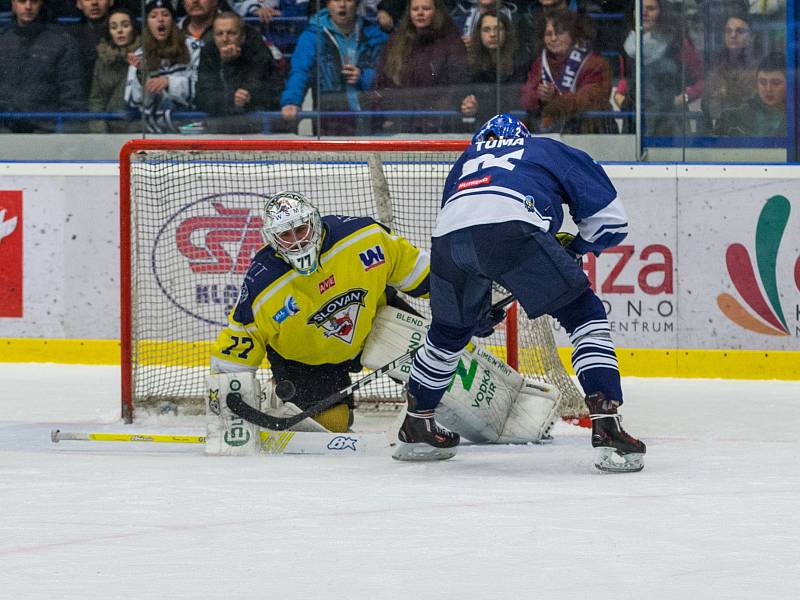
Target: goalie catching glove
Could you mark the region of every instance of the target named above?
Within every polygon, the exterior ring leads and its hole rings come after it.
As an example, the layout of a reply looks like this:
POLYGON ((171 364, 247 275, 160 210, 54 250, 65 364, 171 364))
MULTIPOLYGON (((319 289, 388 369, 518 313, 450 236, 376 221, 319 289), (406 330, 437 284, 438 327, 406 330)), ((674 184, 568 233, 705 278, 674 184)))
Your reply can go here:
MULTIPOLYGON (((483 349, 465 349, 460 358, 456 373, 436 412, 436 419, 442 425, 475 443, 523 443, 540 441, 548 435, 555 423, 560 394, 554 386, 534 381, 525 377, 483 349)), ((423 343, 429 323, 424 319, 386 305, 379 310, 361 357, 362 364, 368 368, 376 369, 423 343)), ((392 377, 404 381, 408 381, 411 365, 409 361, 388 374, 392 377)))

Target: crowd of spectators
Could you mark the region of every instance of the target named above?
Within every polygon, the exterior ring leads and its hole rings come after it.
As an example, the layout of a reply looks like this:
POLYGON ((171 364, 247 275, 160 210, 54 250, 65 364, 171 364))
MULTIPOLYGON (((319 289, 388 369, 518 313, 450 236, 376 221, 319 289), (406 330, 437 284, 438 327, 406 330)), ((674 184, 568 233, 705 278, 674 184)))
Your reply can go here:
POLYGON ((74 115, 70 131, 111 132, 174 132, 185 130, 240 134, 296 130, 304 109, 323 116, 312 120, 314 134, 346 136, 400 133, 463 133, 497 112, 523 114, 532 131, 580 134, 609 134, 634 132, 636 107, 641 107, 641 132, 651 136, 786 136, 787 120, 785 0, 640 0, 641 28, 635 28, 635 0, 143 0, 0 0, 0 132, 53 132, 56 112, 74 115))

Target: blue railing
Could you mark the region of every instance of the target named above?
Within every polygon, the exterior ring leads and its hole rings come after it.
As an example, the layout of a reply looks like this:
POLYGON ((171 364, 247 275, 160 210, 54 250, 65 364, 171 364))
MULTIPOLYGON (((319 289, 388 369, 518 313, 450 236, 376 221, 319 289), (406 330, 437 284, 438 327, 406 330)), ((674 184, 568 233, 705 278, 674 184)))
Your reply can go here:
MULTIPOLYGON (((643 140, 646 147, 674 147, 678 146, 718 148, 786 148, 789 140, 786 136, 778 137, 724 137, 688 134, 684 136, 644 136, 643 140)), ((19 121, 52 122, 56 133, 63 133, 67 123, 94 121, 116 121, 137 122, 141 117, 135 112, 0 112, 0 121, 19 121)), ((357 113, 345 111, 300 111, 296 120, 315 119, 329 120, 343 118, 355 118, 365 120, 377 118, 437 117, 450 119, 456 122, 464 117, 457 111, 364 111, 357 113)), ((202 135, 205 129, 192 123, 212 117, 206 113, 197 111, 172 112, 173 121, 187 122, 181 132, 193 135, 202 135)), ((285 123, 280 111, 255 111, 247 115, 256 122, 260 122, 260 133, 268 134, 273 132, 272 122, 285 123)), ((586 111, 580 115, 585 118, 609 118, 618 119, 633 118, 636 113, 629 111, 586 111)), ((702 119, 702 113, 687 113, 687 118, 702 119)), ((518 116, 525 116, 524 111, 511 111, 518 116)))
MULTIPOLYGON (((69 122, 104 121, 120 121, 137 122, 141 117, 137 112, 0 112, 0 121, 21 121, 50 122, 55 123, 55 133, 63 133, 65 124, 69 122)), ((429 110, 419 110, 415 111, 363 111, 359 112, 339 111, 298 111, 297 120, 308 119, 318 119, 327 120, 341 118, 355 118, 365 120, 376 118, 440 117, 457 121, 464 118, 460 111, 429 110)), ((261 133, 272 133, 271 121, 284 122, 281 111, 255 111, 246 114, 254 119, 262 121, 261 133)), ((195 121, 215 117, 206 113, 197 111, 176 111, 171 114, 173 121, 195 121)), ((588 118, 607 117, 616 119, 633 117, 635 113, 623 111, 586 111, 581 116, 588 118)), ((525 116, 524 111, 510 111, 520 116, 525 116)))

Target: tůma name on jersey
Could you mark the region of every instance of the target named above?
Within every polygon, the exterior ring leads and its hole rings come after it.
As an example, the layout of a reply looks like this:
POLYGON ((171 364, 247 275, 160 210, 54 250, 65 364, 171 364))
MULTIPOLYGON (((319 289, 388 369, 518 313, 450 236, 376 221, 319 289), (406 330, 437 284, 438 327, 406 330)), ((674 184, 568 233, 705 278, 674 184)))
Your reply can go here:
POLYGON ((476 143, 476 150, 479 151, 486 149, 500 148, 503 147, 520 146, 524 145, 524 138, 515 138, 513 139, 495 139, 487 141, 481 141, 476 143))

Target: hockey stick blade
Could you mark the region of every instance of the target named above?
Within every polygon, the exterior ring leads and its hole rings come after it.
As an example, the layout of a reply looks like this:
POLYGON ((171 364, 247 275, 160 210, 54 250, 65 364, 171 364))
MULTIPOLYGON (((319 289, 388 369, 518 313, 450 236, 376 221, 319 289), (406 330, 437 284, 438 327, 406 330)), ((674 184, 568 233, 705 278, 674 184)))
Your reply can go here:
MULTIPOLYGON (((419 346, 410 350, 392 361, 368 374, 344 388, 326 397, 318 403, 295 415, 285 418, 273 416, 263 412, 245 403, 238 392, 231 392, 227 394, 226 403, 229 409, 239 417, 258 426, 276 431, 283 431, 290 428, 304 420, 313 417, 338 404, 354 392, 379 378, 386 373, 404 364, 412 359, 421 346, 419 346)), ((491 306, 492 310, 503 308, 514 300, 513 294, 503 298, 491 306)))

